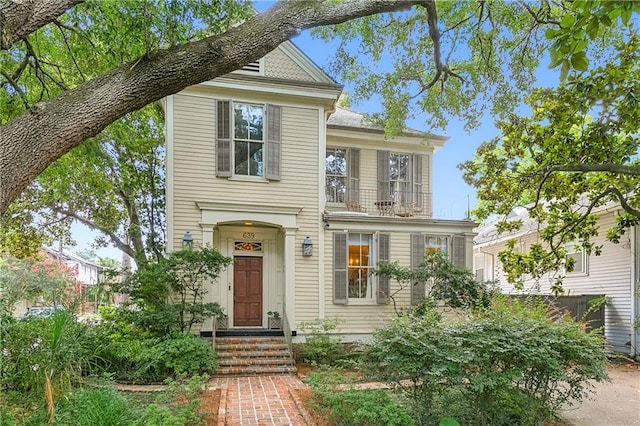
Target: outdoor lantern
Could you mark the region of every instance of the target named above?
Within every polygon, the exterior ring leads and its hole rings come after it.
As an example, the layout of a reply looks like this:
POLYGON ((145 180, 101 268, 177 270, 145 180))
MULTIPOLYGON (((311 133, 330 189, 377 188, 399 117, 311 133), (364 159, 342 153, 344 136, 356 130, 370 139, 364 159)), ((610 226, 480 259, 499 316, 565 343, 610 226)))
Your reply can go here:
POLYGON ((313 243, 311 239, 307 236, 304 240, 302 244, 302 255, 306 257, 311 256, 312 256, 313 250, 313 243))
POLYGON ((183 249, 187 249, 187 250, 191 251, 193 247, 193 238, 189 231, 186 231, 186 232, 183 237, 182 242, 183 240, 183 249))

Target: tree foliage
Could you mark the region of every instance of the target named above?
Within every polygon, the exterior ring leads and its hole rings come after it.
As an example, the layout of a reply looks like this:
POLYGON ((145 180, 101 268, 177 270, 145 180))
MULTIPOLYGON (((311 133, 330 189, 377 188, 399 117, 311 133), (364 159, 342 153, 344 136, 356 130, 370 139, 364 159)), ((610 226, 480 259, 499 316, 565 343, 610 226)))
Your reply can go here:
POLYGON ((607 45, 620 37, 620 29, 629 25, 632 14, 640 12, 638 2, 616 1, 605 2, 591 1, 498 2, 425 2, 426 13, 377 14, 358 20, 316 30, 325 40, 339 38, 340 42, 332 71, 343 81, 355 82, 352 101, 366 100, 374 96, 380 99, 383 109, 371 117, 384 125, 388 133, 398 133, 404 128, 406 117, 424 117, 428 126, 444 128, 451 116, 460 117, 469 129, 476 127, 487 113, 494 117, 503 116, 520 104, 523 94, 528 93, 535 78, 534 72, 549 53, 551 67, 560 67, 562 77, 571 69, 586 70, 590 58, 597 60, 607 56, 607 45))
POLYGON ((354 21, 326 32, 325 37, 342 36, 337 62, 344 80, 358 80, 355 99, 376 94, 380 95, 389 132, 398 132, 409 112, 426 111, 432 123, 442 126, 448 113, 461 116, 472 126, 486 107, 495 113, 509 111, 529 84, 542 52, 549 44, 542 34, 545 29, 555 29, 546 35, 558 40, 556 60, 568 57, 569 65, 580 68, 585 61, 573 58, 588 47, 582 42, 574 46, 568 40, 584 29, 591 39, 616 30, 612 22, 627 22, 630 11, 622 2, 463 2, 355 0, 348 2, 280 2, 268 10, 249 18, 249 4, 235 1, 161 1, 31 0, 24 2, 3 2, 0 6, 1 41, 0 46, 0 103, 2 110, 0 140, 0 213, 5 213, 9 205, 47 165, 87 139, 95 136, 116 119, 188 86, 223 75, 261 57, 303 29, 354 21), (395 71, 387 73, 377 71, 378 60, 394 59, 395 71), (359 64, 354 55, 354 43, 359 43, 369 63, 359 64))
POLYGON ((377 331, 367 352, 368 370, 374 377, 389 384, 391 388, 402 394, 410 406, 418 424, 436 424, 445 416, 454 417, 460 424, 479 425, 536 425, 552 420, 560 407, 580 402, 593 391, 592 380, 602 381, 607 379, 606 369, 607 359, 602 337, 594 333, 585 333, 582 324, 563 317, 553 320, 543 304, 525 303, 499 298, 493 300, 490 308, 471 311, 468 317, 461 320, 444 319, 432 309, 426 310, 423 316, 401 316, 377 331))
POLYGON ((570 75, 567 81, 556 89, 535 89, 526 99, 531 111, 530 116, 512 115, 497 123, 502 135, 481 145, 474 159, 461 165, 466 181, 477 188, 478 198, 482 200, 475 213, 482 220, 493 214, 499 215, 498 227, 501 232, 515 231, 522 225, 521 221, 507 219, 515 206, 526 206, 529 216, 541 224, 540 242, 532 245, 530 253, 516 253, 512 244, 500 257, 513 282, 522 272, 538 276, 546 271, 563 267, 570 271, 573 265, 565 261, 567 244, 576 245, 591 253, 599 254, 601 248, 590 240, 599 233, 597 217, 603 207, 619 205, 623 213, 617 216, 617 225, 608 231, 607 237, 616 243, 627 229, 640 223, 640 164, 638 159, 640 111, 640 68, 639 39, 634 34, 618 45, 616 59, 586 73, 570 75))
POLYGON ((23 301, 32 302, 39 299, 46 303, 61 306, 69 307, 74 300, 74 287, 76 283, 76 272, 62 262, 39 253, 38 256, 22 259, 12 257, 0 258, 0 317, 12 316, 16 303, 23 301))
POLYGON ((164 141, 162 134, 163 119, 157 105, 150 105, 118 120, 98 135, 65 155, 46 169, 24 195, 30 202, 30 208, 38 214, 42 232, 52 234, 59 226, 51 230, 48 224, 62 224, 75 220, 101 234, 97 242, 98 246, 113 245, 142 264, 149 259, 160 259, 164 253, 165 216, 164 141))
POLYGON ((416 268, 403 267, 396 262, 379 262, 373 272, 375 275, 390 278, 397 281, 398 287, 390 296, 397 314, 402 314, 398 311, 395 298, 397 294, 418 284, 426 285, 426 299, 425 304, 419 306, 418 311, 422 310, 433 302, 441 302, 450 307, 457 308, 471 308, 475 306, 483 306, 488 305, 492 291, 490 282, 483 282, 476 280, 472 272, 467 268, 453 264, 446 253, 436 251, 426 253, 424 261, 416 268))
POLYGON ((142 315, 137 315, 138 320, 154 331, 165 333, 176 329, 182 332, 190 331, 192 326, 215 315, 222 315, 222 310, 218 304, 205 302, 204 297, 207 293, 204 280, 214 280, 233 260, 222 255, 215 249, 205 247, 197 250, 184 250, 173 252, 157 261, 145 264, 115 290, 130 296, 132 302, 142 315))

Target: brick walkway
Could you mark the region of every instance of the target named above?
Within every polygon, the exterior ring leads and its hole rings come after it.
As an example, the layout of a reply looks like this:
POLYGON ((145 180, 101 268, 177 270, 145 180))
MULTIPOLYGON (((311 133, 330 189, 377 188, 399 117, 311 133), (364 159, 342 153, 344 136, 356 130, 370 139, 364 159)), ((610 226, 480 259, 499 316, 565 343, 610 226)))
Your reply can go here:
POLYGON ((218 414, 218 424, 232 426, 238 425, 247 426, 294 425, 311 425, 310 419, 305 409, 294 394, 292 390, 306 387, 297 376, 289 375, 263 376, 225 378, 219 377, 214 379, 211 384, 213 388, 221 389, 221 395, 220 408, 218 414))

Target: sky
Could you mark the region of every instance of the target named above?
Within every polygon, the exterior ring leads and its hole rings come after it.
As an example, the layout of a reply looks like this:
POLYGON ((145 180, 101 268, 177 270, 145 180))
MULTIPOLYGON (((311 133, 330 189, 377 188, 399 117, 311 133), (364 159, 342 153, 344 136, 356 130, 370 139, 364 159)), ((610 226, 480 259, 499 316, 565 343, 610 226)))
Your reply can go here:
MULTIPOLYGON (((468 208, 473 208, 477 201, 475 190, 463 181, 462 171, 457 168, 458 164, 473 158, 474 152, 481 143, 497 136, 498 132, 491 117, 486 116, 479 127, 468 133, 460 121, 452 118, 444 131, 434 131, 450 137, 449 142, 433 156, 433 193, 434 217, 441 219, 462 219, 468 216, 468 208)), ((322 69, 328 69, 336 49, 337 43, 328 42, 312 37, 307 30, 291 40, 322 69)), ((91 243, 95 234, 81 225, 74 225, 72 233, 78 245, 73 250, 91 249, 91 243)), ((537 75, 538 82, 544 85, 555 85, 558 81, 558 74, 545 68, 549 61, 543 60, 537 75)), ((367 113, 380 112, 380 106, 371 101, 350 104, 352 110, 367 113)), ((425 116, 418 116, 414 119, 407 121, 406 126, 420 130, 429 131, 424 125, 425 116)), ((97 249, 97 255, 117 259, 121 259, 121 252, 114 248, 97 249)), ((265 11, 273 2, 259 1, 254 4, 259 11, 265 11)), ((340 81, 348 92, 353 88, 348 82, 340 81)))

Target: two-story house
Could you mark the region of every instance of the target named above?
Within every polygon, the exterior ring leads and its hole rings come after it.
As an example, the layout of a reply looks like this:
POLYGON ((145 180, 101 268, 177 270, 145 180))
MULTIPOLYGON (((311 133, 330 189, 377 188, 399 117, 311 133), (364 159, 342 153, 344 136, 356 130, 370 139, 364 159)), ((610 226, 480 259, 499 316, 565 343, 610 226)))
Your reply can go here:
MULTIPOLYGON (((299 334, 299 322, 325 317, 340 317, 343 321, 340 331, 348 338, 359 338, 369 333, 394 314, 388 298, 399 289, 397 283, 375 277, 370 272, 380 260, 396 261, 407 266, 420 264, 426 250, 445 250, 456 263, 472 268, 473 223, 467 220, 440 220, 432 217, 432 156, 449 138, 409 129, 387 141, 381 127, 367 122, 362 115, 336 106, 343 87, 332 80, 292 43, 287 41, 264 58, 228 75, 188 88, 165 99, 167 158, 167 221, 169 248, 180 249, 185 232, 189 232, 196 245, 213 246, 234 260, 216 282, 207 283, 207 299, 222 304, 232 328, 267 328, 269 310, 281 313, 286 329, 299 334)), ((401 308, 424 299, 424 287, 405 288, 394 296, 401 308)), ((212 323, 204 323, 200 332, 211 333, 212 323)))

